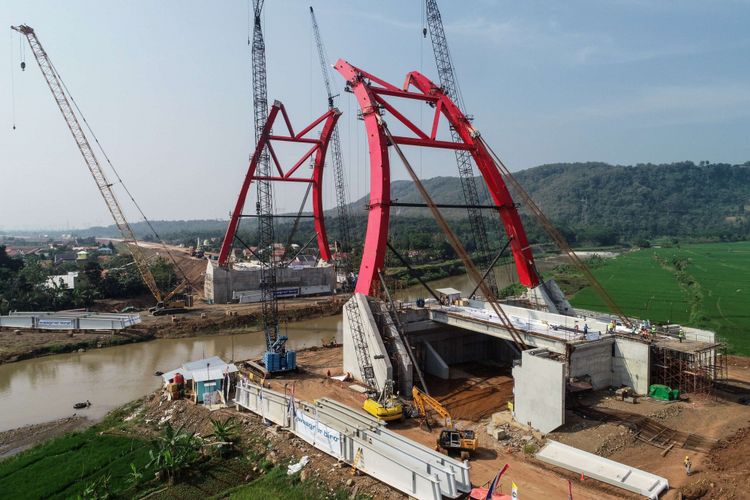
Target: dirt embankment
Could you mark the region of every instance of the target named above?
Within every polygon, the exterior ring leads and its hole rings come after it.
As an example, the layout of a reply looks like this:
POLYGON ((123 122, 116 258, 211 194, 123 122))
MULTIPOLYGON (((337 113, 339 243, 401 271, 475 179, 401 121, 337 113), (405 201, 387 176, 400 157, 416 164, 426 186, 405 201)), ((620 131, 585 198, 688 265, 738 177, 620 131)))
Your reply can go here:
MULTIPOLYGON (((404 496, 386 485, 366 475, 351 475, 349 467, 330 456, 314 448, 304 441, 275 425, 271 426, 265 425, 259 416, 246 412, 239 412, 232 408, 210 411, 204 407, 184 400, 166 401, 159 391, 146 397, 125 420, 129 423, 129 430, 143 436, 153 436, 161 432, 161 426, 169 423, 175 428, 182 428, 203 436, 209 435, 212 431, 211 419, 221 421, 233 417, 241 426, 241 448, 244 453, 257 455, 276 465, 298 462, 302 456, 309 456, 310 462, 302 469, 301 477, 303 481, 311 480, 324 483, 333 488, 341 488, 374 498, 389 500, 403 499, 404 496)), ((257 475, 257 468, 247 471, 249 477, 257 475)))
MULTIPOLYGON (((142 323, 136 328, 120 331, 115 334, 104 332, 77 332, 38 330, 0 330, 0 364, 49 355, 118 345, 149 340, 156 338, 179 338, 215 334, 228 334, 239 328, 260 328, 261 308, 260 304, 237 304, 215 305, 200 304, 187 313, 173 316, 152 316, 147 311, 140 312, 142 323)), ((306 319, 338 314, 348 296, 329 296, 281 301, 279 311, 281 320, 290 322, 306 319)), ((112 311, 116 309, 112 304, 104 305, 99 303, 98 311, 112 311)))
POLYGON ((112 335, 108 333, 98 332, 63 332, 42 330, 37 331, 18 329, 20 330, 0 330, 0 364, 8 363, 43 356, 106 347, 150 340, 154 336, 145 331, 131 330, 112 335))
POLYGON ((40 424, 26 426, 2 432, 0 432, 0 460, 6 459, 35 445, 56 437, 60 436, 66 433, 75 431, 91 425, 91 421, 84 417, 80 416, 74 416, 40 424))
MULTIPOLYGON (((210 334, 231 333, 231 329, 262 327, 261 320, 261 304, 234 304, 212 305, 201 304, 188 313, 173 316, 153 316, 146 314, 141 314, 142 322, 138 327, 146 329, 158 338, 176 338, 210 334)), ((279 316, 281 322, 291 322, 300 320, 332 315, 340 313, 342 305, 349 296, 335 296, 291 299, 279 302, 279 316)))

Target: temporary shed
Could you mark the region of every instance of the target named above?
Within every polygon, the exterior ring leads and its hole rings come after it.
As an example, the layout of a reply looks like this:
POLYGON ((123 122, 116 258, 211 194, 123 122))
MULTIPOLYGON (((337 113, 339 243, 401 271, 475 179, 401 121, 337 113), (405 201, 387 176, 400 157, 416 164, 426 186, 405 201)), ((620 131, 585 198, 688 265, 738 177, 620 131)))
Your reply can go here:
POLYGON ((461 292, 453 288, 442 288, 434 290, 436 291, 441 302, 446 305, 450 305, 459 300, 461 296, 461 292))
POLYGON ((181 367, 162 374, 165 385, 170 394, 175 394, 173 389, 176 374, 181 374, 184 379, 183 395, 198 403, 215 403, 217 398, 225 402, 234 376, 238 369, 233 363, 227 363, 217 356, 184 363, 181 367))

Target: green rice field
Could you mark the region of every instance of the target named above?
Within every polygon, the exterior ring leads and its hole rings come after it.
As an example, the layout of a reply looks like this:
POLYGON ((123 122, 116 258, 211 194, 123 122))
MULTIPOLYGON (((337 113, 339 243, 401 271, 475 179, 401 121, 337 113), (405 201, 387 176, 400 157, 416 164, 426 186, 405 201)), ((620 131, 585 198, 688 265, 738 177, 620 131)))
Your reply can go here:
POLYGON ((91 428, 81 432, 71 433, 38 446, 0 463, 0 483, 2 487, 1 498, 74 498, 80 495, 87 485, 93 483, 105 475, 110 475, 111 486, 114 491, 126 489, 130 464, 134 463, 138 468, 142 468, 148 460, 148 442, 123 436, 99 434, 99 428, 91 428))
MULTIPOLYGON (((629 252, 609 261, 592 272, 626 314, 657 322, 670 321, 715 331, 729 344, 729 351, 736 354, 750 355, 750 242, 691 244, 665 248, 650 248, 629 252)), ((604 303, 591 288, 584 288, 570 300, 575 307, 606 311, 604 303)))

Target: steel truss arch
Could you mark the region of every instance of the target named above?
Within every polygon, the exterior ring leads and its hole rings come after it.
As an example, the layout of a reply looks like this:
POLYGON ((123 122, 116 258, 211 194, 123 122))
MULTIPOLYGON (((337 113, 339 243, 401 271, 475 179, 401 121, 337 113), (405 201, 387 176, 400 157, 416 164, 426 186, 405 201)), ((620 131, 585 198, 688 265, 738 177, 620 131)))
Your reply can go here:
POLYGON ((218 260, 219 265, 223 266, 227 265, 246 200, 249 187, 253 181, 295 182, 312 183, 312 199, 313 217, 321 259, 328 262, 332 258, 328 241, 323 210, 323 172, 327 149, 338 119, 341 113, 337 108, 332 108, 301 130, 295 133, 284 105, 279 101, 274 101, 250 162, 225 234, 218 260), (280 162, 273 147, 273 142, 286 142, 310 145, 308 149, 293 166, 285 171, 280 162), (256 171, 261 155, 266 147, 278 175, 268 176, 257 176, 256 171), (313 157, 313 170, 311 178, 292 175, 311 157, 313 157), (271 133, 274 123, 280 114, 283 119, 283 126, 288 134, 275 134, 271 133), (320 137, 310 137, 309 133, 322 123, 323 125, 320 137))
POLYGON ((491 156, 479 138, 480 134, 472 125, 469 120, 439 86, 420 73, 415 71, 407 75, 403 88, 399 88, 341 59, 335 65, 335 69, 347 80, 347 87, 356 97, 362 113, 368 140, 370 163, 370 193, 368 223, 356 292, 371 295, 375 294, 379 287, 378 271, 382 271, 387 250, 388 228, 391 202, 390 189, 390 167, 388 153, 388 139, 384 130, 385 125, 382 116, 386 111, 412 132, 413 136, 391 136, 397 144, 414 146, 467 151, 472 155, 487 186, 493 201, 499 209, 499 218, 509 239, 520 283, 531 288, 539 285, 540 279, 536 271, 532 252, 516 206, 504 181, 491 156), (392 97, 416 100, 425 102, 434 108, 431 130, 426 132, 412 122, 397 110, 385 97, 392 97), (441 117, 457 132, 460 142, 447 141, 436 139, 441 117))

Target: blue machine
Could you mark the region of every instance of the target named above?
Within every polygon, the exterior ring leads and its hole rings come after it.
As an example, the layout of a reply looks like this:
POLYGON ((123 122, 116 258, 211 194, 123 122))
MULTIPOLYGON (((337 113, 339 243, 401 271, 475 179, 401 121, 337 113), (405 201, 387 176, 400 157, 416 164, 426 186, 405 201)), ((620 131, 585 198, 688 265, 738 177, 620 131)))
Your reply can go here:
POLYGON ((289 337, 281 335, 271 345, 269 350, 264 353, 263 358, 263 364, 268 372, 273 373, 291 371, 297 369, 296 356, 296 352, 291 350, 285 350, 285 344, 289 337))

